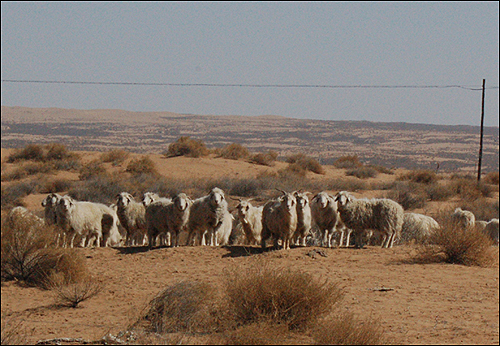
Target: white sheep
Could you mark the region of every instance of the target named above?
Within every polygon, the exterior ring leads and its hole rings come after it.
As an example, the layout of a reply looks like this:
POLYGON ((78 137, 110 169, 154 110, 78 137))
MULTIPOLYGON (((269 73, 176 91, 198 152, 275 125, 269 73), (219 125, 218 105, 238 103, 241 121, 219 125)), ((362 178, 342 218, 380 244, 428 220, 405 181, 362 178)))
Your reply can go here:
POLYGON ((277 241, 281 240, 284 249, 290 249, 290 241, 296 230, 297 226, 297 212, 296 207, 297 201, 293 194, 282 191, 283 195, 275 199, 270 200, 264 205, 262 215, 262 224, 261 247, 264 250, 266 246, 266 240, 272 237, 275 247, 279 246, 277 241))
POLYGON ((127 232, 125 243, 126 246, 135 245, 144 245, 147 231, 145 216, 145 207, 143 203, 136 202, 132 195, 126 192, 121 192, 116 197, 116 205, 117 209, 116 211, 121 224, 127 232))
POLYGON ((421 214, 415 213, 405 213, 404 215, 403 224, 398 242, 402 243, 406 243, 414 240, 418 242, 422 242, 428 239, 434 232, 440 228, 440 227, 436 220, 429 216, 421 214))
POLYGON ((333 236, 336 232, 340 232, 340 237, 339 246, 342 246, 345 237, 346 241, 345 247, 349 247, 350 235, 351 231, 345 227, 340 218, 337 207, 337 203, 333 197, 329 195, 325 190, 315 195, 312 199, 310 204, 313 223, 320 232, 322 239, 323 245, 329 248, 333 246, 333 236))
POLYGON ((495 218, 489 221, 483 231, 483 232, 491 238, 494 243, 494 245, 498 246, 499 244, 499 219, 495 218))
POLYGON ((220 246, 224 246, 229 244, 229 240, 233 228, 233 224, 234 218, 233 216, 228 210, 224 215, 221 226, 217 229, 216 234, 217 243, 216 244, 220 246))
POLYGON ((387 199, 356 199, 344 190, 336 194, 335 198, 341 218, 345 226, 353 230, 355 237, 355 241, 356 247, 362 247, 363 243, 362 238, 366 230, 380 231, 383 235, 382 248, 391 248, 395 240, 399 235, 401 231, 404 219, 404 212, 403 207, 393 200, 387 199))
POLYGON ((121 236, 118 230, 118 226, 119 219, 114 210, 104 204, 81 201, 76 201, 69 196, 62 196, 58 203, 56 210, 58 224, 67 235, 65 246, 74 247, 74 240, 77 234, 82 237, 80 246, 90 246, 95 240, 96 246, 112 246, 118 244, 121 240, 121 236), (68 238, 70 240, 68 245, 68 238))
POLYGON ((191 204, 194 202, 184 193, 179 193, 173 198, 172 203, 166 205, 166 221, 167 231, 170 235, 171 242, 171 246, 175 247, 179 246, 179 236, 180 232, 184 230, 186 226, 189 219, 190 210, 191 204))
POLYGON ((172 202, 172 199, 164 197, 160 197, 157 193, 151 192, 148 192, 144 193, 142 202, 145 207, 146 207, 152 203, 160 200, 166 202, 172 202))
POLYGON ((296 206, 297 214, 297 227, 293 236, 292 237, 292 241, 295 245, 306 246, 306 237, 310 234, 312 226, 312 214, 309 200, 307 196, 311 192, 302 192, 296 191, 293 193, 297 202, 296 206))
POLYGON ((452 215, 451 214, 451 219, 454 225, 460 229, 463 230, 472 230, 475 226, 475 217, 473 213, 469 211, 465 210, 463 210, 460 208, 456 208, 452 215))
POLYGON ((205 238, 207 238, 209 245, 213 245, 217 246, 218 242, 216 236, 217 231, 221 227, 226 214, 228 211, 228 205, 223 191, 220 188, 214 187, 208 195, 194 200, 191 206, 187 227, 188 233, 187 245, 193 245, 194 237, 197 237, 199 243, 202 245, 206 244, 205 238))
POLYGON ((261 239, 262 225, 262 216, 263 206, 256 207, 251 204, 250 200, 246 200, 238 199, 239 201, 238 205, 236 206, 238 218, 242 226, 248 245, 256 245, 260 244, 261 239))

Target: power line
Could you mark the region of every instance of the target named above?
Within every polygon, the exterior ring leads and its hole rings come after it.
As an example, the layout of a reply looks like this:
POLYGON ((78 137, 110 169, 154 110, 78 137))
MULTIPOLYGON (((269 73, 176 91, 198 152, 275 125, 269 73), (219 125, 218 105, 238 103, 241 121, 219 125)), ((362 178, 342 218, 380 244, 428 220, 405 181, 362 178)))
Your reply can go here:
MULTIPOLYGON (((228 84, 206 83, 152 83, 130 82, 104 82, 100 81, 96 82, 82 81, 61 81, 39 80, 15 80, 3 79, 0 81, 7 83, 31 83, 54 84, 72 84, 95 85, 122 85, 145 86, 169 86, 192 87, 237 87, 260 88, 335 88, 339 89, 362 88, 366 89, 370 88, 387 89, 402 89, 406 88, 411 89, 423 89, 438 88, 442 89, 449 88, 456 88, 477 91, 483 90, 481 87, 457 85, 336 85, 294 84, 228 84)), ((498 86, 492 86, 485 89, 498 89, 498 86)))

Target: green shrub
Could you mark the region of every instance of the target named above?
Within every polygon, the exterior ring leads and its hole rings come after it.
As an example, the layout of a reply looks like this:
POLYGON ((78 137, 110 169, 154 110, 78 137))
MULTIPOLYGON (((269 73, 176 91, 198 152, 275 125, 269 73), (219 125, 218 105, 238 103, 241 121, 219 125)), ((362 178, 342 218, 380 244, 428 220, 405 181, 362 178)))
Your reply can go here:
POLYGON ((175 142, 170 144, 167 153, 164 155, 168 157, 183 156, 192 157, 196 158, 208 155, 210 152, 206 147, 202 140, 198 140, 192 139, 188 136, 182 136, 175 142))

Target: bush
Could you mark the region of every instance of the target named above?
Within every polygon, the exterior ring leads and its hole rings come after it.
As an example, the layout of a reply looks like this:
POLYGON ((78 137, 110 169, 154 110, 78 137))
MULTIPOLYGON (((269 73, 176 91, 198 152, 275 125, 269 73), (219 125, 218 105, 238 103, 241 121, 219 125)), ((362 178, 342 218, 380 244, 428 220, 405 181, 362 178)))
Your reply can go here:
POLYGON ((24 148, 15 150, 7 159, 7 163, 13 163, 22 160, 44 161, 45 157, 43 149, 40 145, 33 144, 29 144, 24 148))
POLYGON ((256 164, 268 166, 272 166, 276 160, 278 156, 278 153, 274 151, 270 150, 266 153, 258 153, 251 156, 249 161, 256 164))
POLYGON ((481 231, 477 230, 466 230, 456 226, 449 216, 439 218, 440 229, 437 230, 430 236, 428 244, 420 247, 416 259, 419 262, 443 262, 455 264, 460 264, 468 266, 488 266, 494 263, 496 255, 492 248, 493 243, 491 239, 481 231))
POLYGON ((171 157, 180 156, 184 156, 196 158, 208 155, 210 151, 206 147, 202 140, 198 140, 192 139, 188 136, 182 136, 175 142, 170 144, 167 152, 164 156, 171 157))
POLYGON ((134 175, 145 174, 157 174, 156 168, 154 162, 147 156, 143 156, 143 157, 136 159, 131 160, 127 166, 126 171, 134 175))
POLYGON ((64 306, 75 308, 82 302, 91 298, 101 292, 103 288, 103 284, 90 276, 88 275, 77 281, 70 282, 63 276, 55 276, 50 278, 48 286, 49 289, 54 292, 58 304, 64 306))
POLYGON ((46 156, 45 154, 45 159, 51 161, 74 159, 75 155, 69 152, 66 147, 62 144, 58 143, 51 143, 44 146, 47 151, 46 156))
POLYGON ((123 163, 130 155, 130 153, 124 150, 120 149, 115 149, 108 152, 102 153, 100 157, 103 162, 111 162, 113 166, 117 166, 123 163))
POLYGON ((438 179, 436 173, 432 171, 428 170, 414 170, 416 171, 411 171, 398 177, 398 180, 408 180, 416 183, 429 184, 435 183, 438 179))
POLYGON ((301 171, 310 171, 317 174, 325 174, 324 169, 318 161, 314 159, 309 157, 302 153, 300 153, 288 157, 286 161, 290 164, 290 169, 298 172, 301 171))
POLYGON ((382 326, 380 324, 374 321, 369 320, 365 321, 359 320, 355 318, 350 314, 345 313, 323 321, 316 326, 312 333, 315 345, 380 345, 388 342, 384 338, 382 326))
POLYGON ((273 268, 264 263, 255 263, 257 264, 247 268, 236 268, 229 270, 225 276, 225 289, 229 311, 237 324, 242 325, 271 319, 275 322, 287 325, 289 329, 303 330, 312 323, 331 311, 333 307, 342 297, 342 293, 339 287, 335 284, 315 280, 310 273, 294 270, 290 268, 273 268))
POLYGON ((481 181, 477 182, 478 180, 465 178, 454 179, 450 184, 450 188, 463 199, 468 201, 475 200, 482 197, 491 197, 493 190, 491 186, 481 181))
POLYGON ((335 160, 333 164, 336 168, 346 168, 351 169, 356 168, 362 166, 362 164, 359 160, 359 159, 357 155, 346 155, 348 156, 343 156, 335 160))
POLYGON ((79 280, 86 271, 84 258, 67 249, 54 249, 54 245, 57 235, 54 227, 48 226, 31 216, 15 214, 11 216, 2 216, 1 233, 1 274, 3 279, 10 280, 20 280, 30 285, 47 288, 47 283, 50 277, 55 274, 62 275, 67 281, 79 280))
POLYGON ((227 159, 234 159, 232 160, 244 159, 248 158, 250 155, 250 153, 248 149, 240 144, 236 143, 233 143, 228 145, 221 150, 220 156, 227 159))
POLYGON ((10 209, 16 206, 24 206, 22 199, 26 196, 36 191, 38 187, 38 183, 35 181, 29 181, 25 182, 19 182, 21 183, 1 187, 1 210, 10 209))
POLYGON ((360 166, 360 167, 349 169, 346 171, 346 175, 350 176, 354 176, 361 179, 372 178, 376 177, 378 173, 377 170, 371 167, 367 166, 360 166))
POLYGON ((487 174, 486 174, 483 179, 483 182, 487 184, 498 185, 499 185, 499 172, 491 172, 487 174))
POLYGON ((420 187, 413 184, 397 184, 394 189, 389 192, 387 197, 397 202, 406 210, 414 209, 418 208, 422 208, 426 205, 427 197, 424 191, 420 187))
POLYGON ((89 180, 96 177, 101 176, 105 176, 107 173, 106 169, 100 161, 94 160, 81 167, 79 174, 79 179, 82 180, 89 180))
POLYGON ((148 305, 147 310, 135 325, 137 326, 142 325, 147 331, 157 333, 188 332, 204 332, 213 331, 217 323, 217 315, 214 311, 214 307, 215 291, 210 285, 193 281, 183 281, 168 287, 157 295, 148 305))

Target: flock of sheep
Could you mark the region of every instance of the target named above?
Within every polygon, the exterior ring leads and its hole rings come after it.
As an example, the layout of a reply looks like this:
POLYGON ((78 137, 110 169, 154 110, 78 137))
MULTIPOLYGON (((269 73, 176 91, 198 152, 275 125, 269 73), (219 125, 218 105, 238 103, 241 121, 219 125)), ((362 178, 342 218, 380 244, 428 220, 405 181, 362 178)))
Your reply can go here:
MULTIPOLYGON (((405 213, 401 205, 390 199, 358 199, 343 190, 333 196, 324 191, 317 194, 309 201, 309 192, 296 191, 292 192, 281 191, 281 196, 268 200, 263 206, 253 206, 250 199, 238 199, 235 216, 230 212, 224 191, 216 187, 207 195, 193 200, 183 192, 172 198, 161 197, 154 192, 146 192, 139 203, 132 195, 126 192, 119 193, 116 197, 116 203, 110 206, 93 202, 77 201, 70 197, 51 193, 41 202, 44 209, 44 223, 59 226, 58 244, 64 247, 85 246, 145 246, 152 247, 162 245, 175 247, 181 245, 228 245, 231 234, 238 227, 244 234, 247 245, 260 245, 264 250, 271 240, 274 246, 289 249, 291 245, 308 246, 316 238, 316 245, 328 247, 349 246, 351 233, 354 238, 354 246, 360 248, 375 233, 381 236, 381 247, 390 249, 396 242, 425 241, 440 225, 430 216, 413 213, 405 213), (75 239, 79 239, 79 244, 75 244, 75 239)), ((451 217, 456 225, 465 229, 480 228, 498 245, 499 237, 499 222, 496 218, 488 222, 476 221, 473 213, 457 208, 451 217)), ((11 214, 17 212, 28 213, 23 207, 12 209, 11 214)))

